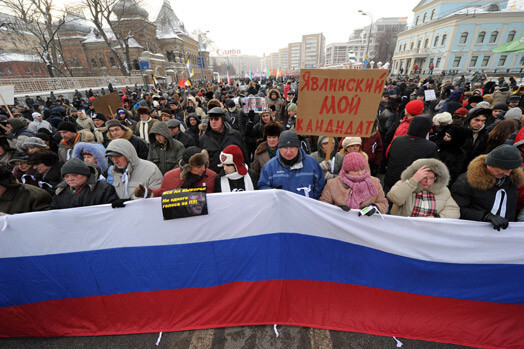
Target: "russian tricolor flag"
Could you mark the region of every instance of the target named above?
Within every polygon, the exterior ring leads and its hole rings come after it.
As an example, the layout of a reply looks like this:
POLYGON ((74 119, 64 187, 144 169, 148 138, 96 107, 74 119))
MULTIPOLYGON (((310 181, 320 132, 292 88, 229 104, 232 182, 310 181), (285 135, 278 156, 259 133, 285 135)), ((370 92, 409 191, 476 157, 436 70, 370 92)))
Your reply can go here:
POLYGON ((355 212, 348 213, 330 205, 280 190, 208 195, 209 216, 162 221, 160 198, 130 202, 123 209, 111 209, 109 205, 0 217, 0 250, 0 336, 76 336, 139 333, 260 324, 296 325, 444 342, 481 347, 522 348, 524 344, 524 224, 512 223, 506 231, 496 232, 486 223, 442 219, 406 218, 387 216, 358 217, 355 212))

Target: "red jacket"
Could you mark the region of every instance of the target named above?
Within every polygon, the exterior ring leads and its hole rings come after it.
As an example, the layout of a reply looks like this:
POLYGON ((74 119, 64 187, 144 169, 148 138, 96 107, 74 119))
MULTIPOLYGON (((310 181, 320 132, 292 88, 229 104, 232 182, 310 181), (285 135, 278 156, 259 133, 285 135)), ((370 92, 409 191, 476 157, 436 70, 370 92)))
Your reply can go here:
MULTIPOLYGON (((152 189, 153 195, 155 197, 161 196, 163 192, 179 188, 182 185, 183 181, 181 178, 181 168, 176 168, 165 173, 160 189, 152 189)), ((207 177, 206 177, 195 185, 195 187, 201 187, 205 185, 207 187, 206 192, 209 193, 213 193, 215 185, 215 179, 217 175, 213 170, 207 169, 206 170, 207 177)))
POLYGON ((388 156, 389 148, 393 142, 393 141, 396 137, 401 136, 407 135, 410 123, 413 118, 412 116, 409 120, 406 115, 397 128, 391 141, 386 151, 386 157, 388 156))
POLYGON ((366 138, 362 138, 362 149, 368 156, 368 160, 369 164, 380 165, 382 160, 383 146, 381 136, 378 131, 376 134, 366 138))

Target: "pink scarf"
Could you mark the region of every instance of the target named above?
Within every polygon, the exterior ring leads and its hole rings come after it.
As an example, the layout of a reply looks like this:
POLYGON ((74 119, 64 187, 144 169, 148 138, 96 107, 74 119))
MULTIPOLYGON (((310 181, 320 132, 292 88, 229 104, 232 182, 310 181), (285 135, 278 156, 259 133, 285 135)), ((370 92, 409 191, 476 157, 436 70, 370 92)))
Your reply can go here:
POLYGON ((359 209, 361 203, 369 199, 377 194, 378 192, 370 177, 370 173, 367 168, 366 171, 362 176, 356 177, 348 175, 342 168, 339 174, 338 178, 345 184, 351 188, 351 191, 348 198, 347 206, 352 209, 359 209))

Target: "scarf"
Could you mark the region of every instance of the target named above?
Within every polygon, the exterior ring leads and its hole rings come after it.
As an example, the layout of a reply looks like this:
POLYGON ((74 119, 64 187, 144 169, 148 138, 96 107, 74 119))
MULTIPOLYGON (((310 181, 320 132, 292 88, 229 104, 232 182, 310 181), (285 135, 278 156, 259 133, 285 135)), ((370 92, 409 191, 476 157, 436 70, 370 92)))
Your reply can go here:
POLYGON ((188 172, 184 181, 181 186, 181 188, 195 188, 197 183, 204 179, 207 175, 205 171, 204 172, 201 176, 199 176, 194 174, 190 172, 188 172))
POLYGON ((347 206, 352 209, 359 209, 361 203, 375 196, 378 192, 370 177, 370 173, 367 168, 366 171, 362 176, 350 176, 342 169, 339 174, 339 179, 346 185, 352 189, 348 197, 347 206))
POLYGON ((415 194, 416 196, 414 205, 413 210, 411 214, 412 217, 433 217, 437 215, 436 206, 435 194, 426 190, 423 190, 415 194))
POLYGON ((483 125, 480 129, 476 130, 469 128, 472 130, 473 136, 473 145, 476 142, 479 132, 484 129, 485 125, 483 125))
POLYGON ((142 120, 140 121, 139 130, 139 135, 145 142, 149 144, 148 131, 149 133, 149 121, 151 120, 150 116, 147 120, 143 121, 142 120))
POLYGON ((229 180, 238 180, 243 178, 244 184, 244 190, 247 191, 254 191, 254 188, 253 183, 249 174, 248 172, 245 176, 240 175, 237 171, 226 175, 221 177, 221 191, 224 192, 231 192, 231 188, 230 185, 229 180))

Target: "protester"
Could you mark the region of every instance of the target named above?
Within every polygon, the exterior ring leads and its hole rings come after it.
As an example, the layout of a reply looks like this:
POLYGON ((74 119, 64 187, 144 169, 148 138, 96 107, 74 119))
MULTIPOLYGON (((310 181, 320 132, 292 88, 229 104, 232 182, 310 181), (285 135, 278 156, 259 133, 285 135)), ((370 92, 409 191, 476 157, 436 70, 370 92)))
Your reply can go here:
POLYGON ((257 172, 259 176, 263 167, 271 158, 275 157, 277 153, 278 143, 279 137, 282 131, 282 125, 278 122, 269 122, 264 125, 263 141, 260 143, 255 152, 254 159, 251 166, 253 170, 257 172))
POLYGON ((151 117, 151 112, 149 108, 144 106, 137 108, 136 112, 140 119, 140 120, 136 126, 135 135, 137 136, 149 144, 149 131, 154 123, 159 122, 159 121, 151 117))
POLYGON ((168 171, 179 166, 179 161, 181 160, 184 146, 181 142, 172 138, 168 127, 165 122, 154 123, 149 132, 149 145, 148 160, 154 163, 160 170, 164 174, 168 171))
POLYGON ((508 228, 508 223, 516 220, 516 214, 518 193, 517 188, 524 183, 524 174, 521 168, 522 158, 518 149, 511 145, 500 145, 487 155, 480 155, 469 164, 467 171, 460 176, 452 187, 452 194, 454 199, 460 207, 461 219, 490 222, 496 230, 508 228))
POLYGON ((17 139, 22 136, 30 137, 34 136, 34 133, 30 132, 26 126, 26 124, 21 119, 13 118, 14 119, 9 119, 7 120, 7 124, 5 126, 8 134, 12 135, 14 139, 17 139))
POLYGON ((330 160, 325 160, 328 145, 329 137, 320 136, 317 141, 318 147, 318 151, 311 153, 311 157, 315 159, 322 169, 324 173, 326 180, 333 178, 337 176, 342 168, 342 166, 344 159, 344 155, 339 153, 334 145, 333 146, 329 159, 330 160))
POLYGON ((99 173, 95 166, 89 166, 81 160, 77 158, 72 158, 65 163, 61 169, 61 174, 64 179, 56 188, 56 191, 52 201, 52 209, 61 209, 94 205, 107 204, 111 203, 119 199, 113 186, 104 181, 98 181, 99 173))
POLYGON ((132 198, 135 188, 141 184, 148 188, 156 189, 160 187, 163 178, 162 174, 158 168, 154 163, 139 158, 133 145, 128 141, 124 139, 116 139, 110 142, 106 150, 106 156, 108 156, 114 165, 110 171, 113 180, 113 184, 120 199, 127 199, 132 198))
POLYGON ((108 164, 107 159, 105 156, 105 148, 100 144, 94 143, 80 142, 74 147, 73 157, 81 160, 87 163, 93 164, 97 166, 101 175, 105 174, 108 168, 108 164))
POLYGON ((316 199, 320 198, 325 182, 324 175, 318 163, 300 147, 300 141, 297 135, 294 131, 288 130, 281 133, 279 138, 277 155, 266 163, 262 169, 261 175, 258 184, 258 189, 283 189, 297 194, 316 199))
POLYGON ((44 128, 52 132, 53 132, 53 129, 51 125, 48 121, 43 120, 43 117, 41 113, 35 112, 32 115, 33 121, 29 124, 28 128, 27 128, 29 132, 35 134, 42 128, 44 128))
POLYGON ((486 121, 491 115, 491 110, 479 107, 469 110, 468 115, 465 121, 465 127, 471 131, 464 145, 464 149, 466 150, 468 163, 477 156, 485 153, 489 134, 487 130, 485 129, 486 121))
POLYGON ((117 139, 124 139, 128 141, 132 144, 136 151, 139 158, 146 160, 148 156, 149 150, 148 146, 142 139, 135 135, 133 133, 131 129, 121 124, 121 122, 117 120, 111 120, 106 123, 109 131, 108 136, 109 141, 117 139))
POLYGON ((30 154, 27 160, 28 164, 32 165, 33 167, 38 173, 40 175, 38 183, 39 187, 45 190, 52 196, 56 187, 61 181, 61 177, 60 170, 62 166, 62 162, 60 162, 57 155, 53 152, 47 150, 43 150, 30 154))
POLYGON ((418 159, 411 164, 407 169, 402 172, 400 179, 391 189, 386 196, 393 204, 390 214, 409 217, 423 217, 454 218, 458 219, 460 216, 460 209, 453 199, 447 186, 450 178, 448 170, 444 163, 436 159, 418 159))
POLYGON ((35 186, 27 184, 22 184, 18 182, 11 171, 4 165, 0 165, 0 213, 11 214, 50 210, 51 206, 51 202, 52 198, 50 194, 44 190, 35 186))
POLYGON ((220 155, 220 159, 221 163, 218 166, 223 168, 217 176, 215 186, 215 192, 228 192, 251 191, 255 190, 258 179, 257 173, 249 168, 244 162, 243 154, 239 147, 235 145, 230 145, 223 150, 220 155))
POLYGON ((175 119, 171 119, 166 122, 167 125, 169 129, 170 134, 173 139, 178 141, 182 143, 185 149, 191 146, 196 146, 196 143, 193 137, 180 130, 181 123, 180 121, 175 119))
POLYGON ((58 147, 58 156, 61 162, 63 163, 70 159, 72 155, 75 144, 79 142, 85 141, 81 135, 77 130, 74 124, 68 121, 63 121, 58 125, 57 130, 60 135, 62 139, 58 147))
POLYGON ((344 157, 342 168, 336 178, 329 179, 324 188, 320 197, 320 201, 343 207, 346 206, 350 209, 361 209, 371 205, 375 205, 381 213, 387 213, 388 207, 388 203, 381 185, 379 179, 371 176, 366 159, 358 152, 351 152, 344 157))
POLYGON ((22 145, 22 149, 28 153, 33 153, 42 150, 50 150, 49 145, 45 144, 43 140, 37 137, 27 137, 29 138, 25 138, 22 145))
POLYGON ((92 118, 86 114, 83 110, 78 110, 74 107, 70 109, 70 111, 71 115, 75 116, 76 114, 76 122, 80 127, 81 129, 86 130, 93 132, 94 131, 96 127, 92 118))

